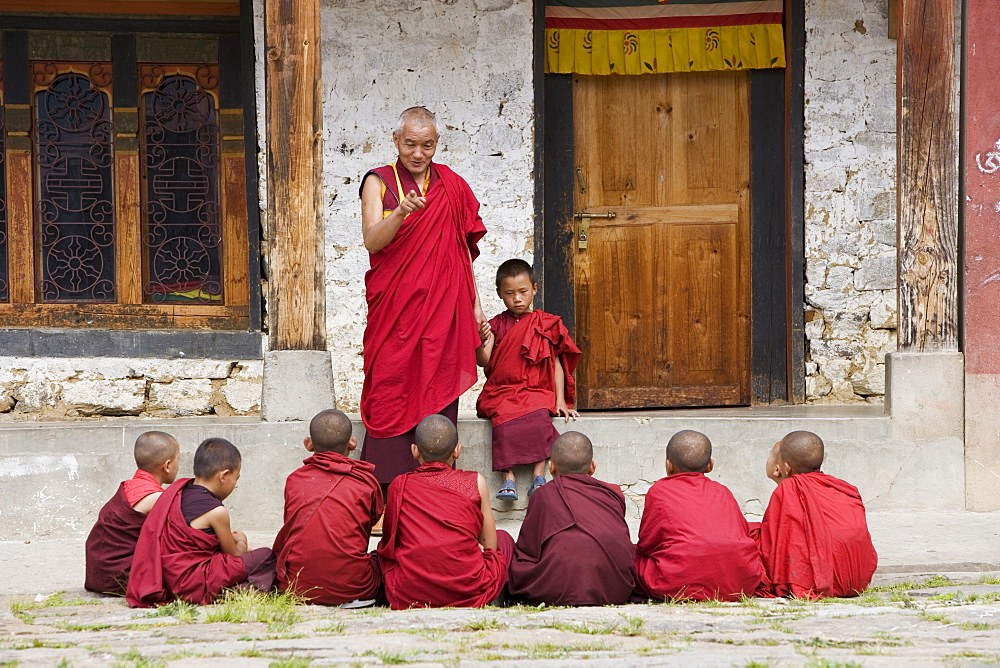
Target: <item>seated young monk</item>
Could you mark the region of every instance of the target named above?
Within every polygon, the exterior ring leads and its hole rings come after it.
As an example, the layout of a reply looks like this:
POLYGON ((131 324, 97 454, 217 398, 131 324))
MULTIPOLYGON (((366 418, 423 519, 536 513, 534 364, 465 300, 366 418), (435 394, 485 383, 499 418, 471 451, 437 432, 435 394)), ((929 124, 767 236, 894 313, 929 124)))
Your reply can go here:
POLYGON ((536 490, 532 496, 518 537, 514 559, 509 570, 508 592, 513 596, 536 604, 561 605, 613 605, 626 603, 635 588, 634 549, 625 519, 626 501, 619 488, 591 477, 596 470, 590 438, 578 432, 566 432, 552 443, 549 465, 552 481, 536 490))
POLYGON ((437 414, 425 418, 417 425, 412 453, 421 465, 414 471, 399 476, 390 484, 384 520, 384 534, 377 549, 384 580, 385 594, 392 609, 419 607, 480 607, 489 604, 500 596, 507 581, 507 570, 514 551, 514 541, 507 532, 496 530, 485 479, 478 472, 457 470, 453 467, 461 452, 456 426, 447 418, 437 414))
POLYGON ((265 591, 273 590, 276 578, 274 556, 269 548, 249 550, 245 533, 231 530, 229 514, 222 502, 232 493, 240 476, 242 456, 233 444, 223 438, 208 438, 200 444, 194 456, 194 479, 180 479, 163 492, 144 524, 137 543, 126 593, 127 602, 134 607, 153 607, 179 599, 193 604, 210 604, 226 588, 238 585, 253 586, 265 591))
POLYGON ((380 575, 375 561, 368 551, 371 528, 382 514, 384 505, 380 486, 373 473, 375 464, 350 458, 348 454, 356 448, 358 442, 352 435, 352 423, 344 413, 332 409, 322 411, 312 419, 304 446, 313 455, 303 461, 303 466, 287 476, 284 494, 284 524, 274 543, 279 589, 293 591, 313 603, 332 605, 375 598, 380 588, 380 575))
POLYGON ((774 446, 767 461, 767 475, 779 485, 772 494, 760 526, 759 543, 762 558, 774 595, 810 598, 855 596, 867 587, 877 566, 877 556, 868 530, 865 511, 859 491, 851 484, 820 471, 824 458, 824 444, 818 435, 806 431, 796 431, 788 434, 774 446))
POLYGON ((98 518, 87 539, 85 557, 86 567, 85 588, 91 592, 124 595, 135 547, 144 521, 163 491, 162 485, 173 483, 178 473, 179 443, 171 436, 163 432, 151 431, 139 435, 134 446, 134 454, 137 470, 132 478, 121 483, 116 493, 100 510, 98 518))
POLYGON ((764 573, 759 553, 746 521, 733 494, 725 486, 706 477, 714 466, 711 441, 701 432, 686 430, 677 433, 669 440, 666 450, 666 477, 656 482, 646 494, 635 561, 640 590, 659 600, 676 599, 736 601, 745 594, 752 596, 762 581, 764 573))

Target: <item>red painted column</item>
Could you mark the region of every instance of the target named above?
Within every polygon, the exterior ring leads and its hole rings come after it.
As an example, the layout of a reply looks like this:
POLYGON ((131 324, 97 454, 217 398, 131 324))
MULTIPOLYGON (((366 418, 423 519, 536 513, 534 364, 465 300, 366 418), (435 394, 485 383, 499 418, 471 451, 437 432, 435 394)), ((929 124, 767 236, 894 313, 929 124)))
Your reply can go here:
POLYGON ((967 507, 973 510, 997 510, 1000 506, 1000 426, 996 417, 1000 404, 1000 102, 996 94, 997 71, 1000 66, 1000 23, 996 19, 996 3, 969 2, 967 6, 966 77, 964 82, 965 106, 963 122, 965 136, 964 167, 965 199, 963 205, 965 218, 964 289, 964 343, 966 382, 966 473, 967 507))

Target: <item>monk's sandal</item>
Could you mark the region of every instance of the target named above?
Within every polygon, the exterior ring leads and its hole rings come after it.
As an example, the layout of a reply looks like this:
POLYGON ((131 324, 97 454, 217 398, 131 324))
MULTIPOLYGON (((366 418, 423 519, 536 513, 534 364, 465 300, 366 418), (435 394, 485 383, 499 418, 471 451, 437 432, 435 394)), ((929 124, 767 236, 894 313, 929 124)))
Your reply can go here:
POLYGON ((536 476, 533 481, 528 491, 528 498, 540 487, 545 484, 546 484, 546 480, 544 476, 536 476))
POLYGON ((513 501, 518 499, 518 495, 516 489, 514 481, 510 480, 505 480, 496 495, 496 498, 500 500, 508 500, 513 501))

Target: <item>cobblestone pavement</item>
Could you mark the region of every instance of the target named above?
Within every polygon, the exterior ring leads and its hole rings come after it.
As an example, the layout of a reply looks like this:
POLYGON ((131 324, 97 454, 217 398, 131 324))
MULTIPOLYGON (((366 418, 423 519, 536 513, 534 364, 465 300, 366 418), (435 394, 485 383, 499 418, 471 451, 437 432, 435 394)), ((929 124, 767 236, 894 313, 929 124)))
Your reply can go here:
POLYGON ((202 607, 175 605, 156 611, 130 609, 120 599, 96 597, 79 590, 44 597, 8 596, 0 597, 0 665, 210 666, 239 665, 282 666, 403 664, 472 665, 483 663, 569 665, 593 661, 618 665, 807 666, 892 665, 939 661, 954 665, 980 665, 1000 662, 1000 583, 991 576, 967 576, 971 583, 954 586, 939 576, 923 582, 885 584, 854 600, 813 601, 752 599, 732 604, 653 604, 598 608, 543 608, 527 607, 394 611, 383 608, 353 610, 273 603, 253 606, 226 603, 202 607))

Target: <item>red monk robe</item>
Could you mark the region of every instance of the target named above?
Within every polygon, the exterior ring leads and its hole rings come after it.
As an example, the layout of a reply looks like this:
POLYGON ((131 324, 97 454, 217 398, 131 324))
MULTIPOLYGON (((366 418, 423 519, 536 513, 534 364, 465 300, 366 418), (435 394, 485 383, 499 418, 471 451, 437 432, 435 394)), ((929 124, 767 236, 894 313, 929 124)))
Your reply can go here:
POLYGON ((393 610, 414 607, 479 607, 487 605, 499 596, 507 581, 508 556, 513 554, 513 541, 506 532, 498 531, 499 550, 481 549, 478 539, 483 523, 476 472, 455 470, 440 461, 419 466, 416 471, 399 476, 390 485, 384 522, 384 534, 377 551, 383 573, 386 596, 393 610))
POLYGON ((272 546, 276 555, 279 586, 281 590, 292 589, 315 604, 336 605, 355 600, 375 598, 380 587, 379 572, 368 549, 371 528, 381 515, 384 507, 381 489, 373 474, 374 465, 333 452, 318 452, 304 460, 304 466, 288 475, 285 487, 284 524, 272 546))
POLYGON ((548 458, 552 441, 558 436, 549 417, 556 412, 555 371, 556 358, 561 357, 564 371, 564 396, 567 406, 572 407, 575 396, 575 387, 572 375, 582 353, 572 340, 560 317, 535 309, 518 318, 507 310, 489 321, 495 337, 493 352, 484 370, 487 380, 477 402, 478 416, 490 418, 493 428, 493 470, 509 470, 515 465, 531 464, 548 458), (532 437, 547 432, 548 438, 532 437))
MULTIPOLYGON (((414 429, 420 420, 447 407, 478 380, 475 351, 481 342, 473 308, 476 294, 470 260, 479 256, 478 243, 486 231, 478 212, 479 204, 467 182, 448 167, 436 163, 432 165, 438 179, 430 181, 425 208, 407 215, 392 241, 382 250, 370 255, 371 268, 365 275, 368 316, 364 339, 364 379, 360 409, 368 436, 378 440, 394 437, 414 429)), ((367 444, 362 459, 372 460, 367 444)), ((402 456, 410 462, 408 443, 402 456)), ((387 187, 396 188, 397 184, 385 182, 387 187)))
POLYGON ((583 474, 559 475, 535 491, 531 498, 517 541, 515 555, 509 571, 508 589, 511 595, 537 604, 560 605, 614 605, 626 603, 635 588, 634 557, 635 552, 625 520, 626 500, 618 488, 583 474))
POLYGON ((157 501, 144 524, 137 543, 126 593, 127 602, 134 607, 153 607, 179 599, 196 604, 211 604, 223 589, 247 580, 247 567, 244 559, 221 552, 218 537, 188 526, 181 511, 181 491, 192 479, 180 479, 171 485, 157 501))
POLYGON ((840 479, 817 471, 793 475, 783 480, 773 492, 760 527, 760 550, 774 596, 791 595, 802 598, 841 597, 857 595, 867 587, 877 566, 877 556, 868 530, 864 505, 856 487, 840 479))
POLYGON ((679 599, 737 601, 745 594, 752 596, 764 577, 764 570, 747 522, 729 488, 697 472, 682 472, 663 478, 655 483, 646 494, 635 560, 639 589, 658 600, 679 599))
POLYGON ((132 479, 122 482, 117 492, 102 508, 86 542, 85 559, 86 567, 85 588, 92 592, 123 595, 138 538, 146 516, 132 507, 148 494, 164 491, 161 486, 149 473, 139 470, 132 479))

